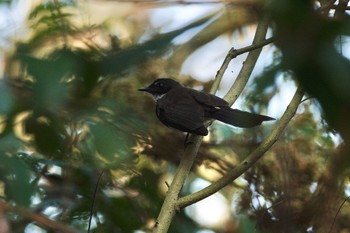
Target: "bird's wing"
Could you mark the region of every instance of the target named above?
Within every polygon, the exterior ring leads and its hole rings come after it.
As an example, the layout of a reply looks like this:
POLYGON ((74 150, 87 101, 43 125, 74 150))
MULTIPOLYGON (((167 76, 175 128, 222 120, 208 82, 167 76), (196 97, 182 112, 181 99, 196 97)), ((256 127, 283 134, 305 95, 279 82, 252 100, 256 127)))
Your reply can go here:
POLYGON ((223 99, 217 96, 207 93, 203 92, 188 88, 189 92, 194 99, 199 103, 203 105, 215 107, 226 106, 228 106, 228 103, 223 99))
POLYGON ((181 130, 181 131, 190 132, 202 127, 204 122, 204 115, 203 110, 201 106, 197 104, 192 105, 184 104, 176 104, 160 103, 157 107, 157 115, 160 121, 167 126, 181 130))

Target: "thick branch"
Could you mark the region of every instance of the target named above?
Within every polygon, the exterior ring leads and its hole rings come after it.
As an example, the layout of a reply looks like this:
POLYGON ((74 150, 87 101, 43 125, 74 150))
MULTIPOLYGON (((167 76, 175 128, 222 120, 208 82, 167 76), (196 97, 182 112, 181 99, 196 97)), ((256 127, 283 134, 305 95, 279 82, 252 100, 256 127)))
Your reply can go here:
POLYGON ((184 156, 181 160, 179 166, 172 182, 167 193, 162 207, 157 220, 156 225, 153 230, 153 233, 165 233, 168 229, 177 210, 178 210, 176 205, 178 198, 179 194, 181 190, 185 180, 189 173, 197 154, 200 145, 202 140, 202 136, 193 135, 190 139, 192 143, 188 144, 185 151, 184 156))
POLYGON ((214 183, 207 187, 197 192, 181 198, 178 200, 177 205, 178 208, 183 208, 194 203, 199 201, 215 193, 233 181, 254 165, 264 154, 278 139, 287 125, 294 115, 301 101, 304 94, 303 88, 299 87, 291 101, 282 117, 277 124, 268 137, 239 165, 230 171, 220 179, 214 183))

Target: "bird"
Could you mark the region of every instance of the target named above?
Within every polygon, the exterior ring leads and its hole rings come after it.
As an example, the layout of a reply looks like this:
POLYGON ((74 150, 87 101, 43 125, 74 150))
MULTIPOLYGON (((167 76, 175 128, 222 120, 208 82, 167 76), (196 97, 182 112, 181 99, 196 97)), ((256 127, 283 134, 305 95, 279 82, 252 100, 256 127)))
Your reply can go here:
POLYGON ((156 114, 159 120, 165 125, 183 132, 204 136, 208 135, 208 130, 205 124, 206 120, 211 119, 217 120, 236 127, 245 128, 249 128, 257 126, 266 121, 276 120, 271 117, 230 108, 228 102, 218 96, 189 88, 184 86, 175 80, 170 78, 160 78, 155 80, 149 85, 138 90, 152 94, 156 102, 156 114))

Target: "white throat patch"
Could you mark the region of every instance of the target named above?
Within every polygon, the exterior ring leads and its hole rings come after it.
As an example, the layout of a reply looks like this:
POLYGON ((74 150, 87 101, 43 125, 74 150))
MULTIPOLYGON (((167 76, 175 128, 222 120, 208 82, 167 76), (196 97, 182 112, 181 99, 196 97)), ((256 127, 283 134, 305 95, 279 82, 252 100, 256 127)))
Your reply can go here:
POLYGON ((157 101, 164 97, 166 94, 167 93, 159 95, 154 95, 155 102, 156 101, 157 101))

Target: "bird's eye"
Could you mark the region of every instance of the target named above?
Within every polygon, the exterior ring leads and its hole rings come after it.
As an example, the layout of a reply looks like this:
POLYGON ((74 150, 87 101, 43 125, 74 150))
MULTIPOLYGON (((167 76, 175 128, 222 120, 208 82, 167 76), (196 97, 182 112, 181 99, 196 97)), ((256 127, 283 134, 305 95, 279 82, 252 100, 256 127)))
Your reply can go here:
POLYGON ((165 85, 161 82, 157 82, 154 84, 158 87, 163 87, 165 85))

